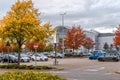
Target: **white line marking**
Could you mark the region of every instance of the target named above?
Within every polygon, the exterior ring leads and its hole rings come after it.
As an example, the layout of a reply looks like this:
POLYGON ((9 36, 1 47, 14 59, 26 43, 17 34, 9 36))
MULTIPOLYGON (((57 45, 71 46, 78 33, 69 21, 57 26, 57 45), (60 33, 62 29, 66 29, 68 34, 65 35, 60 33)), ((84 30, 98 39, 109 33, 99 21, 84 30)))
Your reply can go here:
POLYGON ((66 71, 50 71, 50 73, 69 73, 66 71))
POLYGON ((84 70, 87 71, 93 71, 94 72, 99 71, 105 69, 105 67, 99 67, 101 68, 89 69, 84 70))

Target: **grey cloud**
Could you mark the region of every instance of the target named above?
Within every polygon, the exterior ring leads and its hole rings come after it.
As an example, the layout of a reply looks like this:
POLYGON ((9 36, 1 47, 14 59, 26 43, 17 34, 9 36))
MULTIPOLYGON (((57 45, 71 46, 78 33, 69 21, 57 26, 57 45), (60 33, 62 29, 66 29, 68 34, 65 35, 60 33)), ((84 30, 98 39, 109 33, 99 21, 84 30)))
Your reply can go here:
MULTIPOLYGON (((73 26, 74 24, 79 25, 80 25, 84 28, 92 28, 101 27, 110 28, 114 27, 119 24, 120 18, 120 0, 33 0, 34 3, 36 8, 38 8, 40 10, 41 14, 40 18, 41 18, 43 23, 50 22, 53 26, 54 27, 58 25, 61 25, 61 18, 60 13, 66 12, 66 14, 64 18, 65 20, 65 25, 68 26, 73 26)), ((11 8, 9 7, 13 4, 11 3, 15 3, 16 0, 7 0, 7 2, 4 0, 0 0, 0 10, 3 14, 11 8), (9 5, 6 5, 7 4, 9 5)), ((0 17, 1 19, 1 14, 0 17)))

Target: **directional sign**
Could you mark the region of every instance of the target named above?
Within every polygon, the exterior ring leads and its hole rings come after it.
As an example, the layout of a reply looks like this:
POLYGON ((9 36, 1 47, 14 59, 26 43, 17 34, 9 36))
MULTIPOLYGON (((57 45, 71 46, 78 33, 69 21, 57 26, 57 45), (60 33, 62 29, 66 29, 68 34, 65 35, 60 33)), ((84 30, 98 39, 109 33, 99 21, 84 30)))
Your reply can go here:
POLYGON ((59 43, 54 43, 54 46, 59 46, 59 43))
POLYGON ((66 48, 64 47, 66 46, 62 46, 62 49, 66 48))

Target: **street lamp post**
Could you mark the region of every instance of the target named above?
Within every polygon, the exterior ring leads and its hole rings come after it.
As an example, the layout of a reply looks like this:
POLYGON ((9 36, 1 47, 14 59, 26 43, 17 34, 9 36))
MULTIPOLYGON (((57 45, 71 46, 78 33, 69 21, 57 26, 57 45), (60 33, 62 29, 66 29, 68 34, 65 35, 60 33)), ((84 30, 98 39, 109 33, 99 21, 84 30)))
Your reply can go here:
POLYGON ((63 26, 62 30, 63 34, 62 39, 62 52, 64 55, 64 47, 65 49, 64 44, 64 17, 66 14, 67 13, 64 13, 60 14, 62 17, 62 28, 63 26))
POLYGON ((55 53, 55 58, 54 65, 57 65, 58 64, 57 57, 57 49, 58 43, 54 43, 55 53))

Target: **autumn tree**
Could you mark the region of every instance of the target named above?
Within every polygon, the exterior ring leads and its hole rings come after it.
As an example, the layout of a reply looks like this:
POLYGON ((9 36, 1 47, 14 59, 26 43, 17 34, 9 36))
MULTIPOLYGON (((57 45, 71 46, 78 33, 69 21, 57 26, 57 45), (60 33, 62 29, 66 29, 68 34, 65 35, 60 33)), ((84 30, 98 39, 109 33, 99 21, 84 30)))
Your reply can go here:
POLYGON ((5 37, 4 35, 3 37, 4 31, 3 33, 4 29, 3 20, 0 20, 0 52, 4 52, 5 50, 5 39, 4 41, 5 37))
MULTIPOLYGON (((28 42, 25 44, 26 48, 27 49, 31 51, 35 51, 34 47, 33 47, 35 43, 33 42, 28 42)), ((37 51, 41 51, 40 52, 44 50, 46 45, 44 44, 46 43, 37 43, 38 45, 37 51)))
POLYGON ((88 49, 88 53, 90 49, 94 47, 95 43, 94 42, 91 38, 88 37, 84 38, 84 40, 82 46, 87 49, 88 49))
POLYGON ((35 9, 33 5, 32 0, 24 0, 22 1, 18 0, 11 8, 11 9, 4 18, 3 20, 5 28, 4 26, 4 35, 6 38, 6 40, 9 40, 11 44, 14 43, 16 43, 18 48, 18 66, 20 63, 20 53, 22 49, 22 45, 26 43, 27 42, 44 42, 47 40, 44 40, 52 34, 55 31, 50 28, 51 25, 48 23, 47 23, 43 25, 41 25, 41 21, 39 19, 40 13, 39 15, 38 9, 35 9))
POLYGON ((117 30, 115 32, 114 44, 117 49, 119 50, 120 42, 120 24, 118 28, 117 26, 117 30))
POLYGON ((45 51, 49 51, 49 52, 53 50, 53 45, 52 44, 48 44, 48 46, 47 44, 44 50, 45 51))
POLYGON ((80 48, 83 43, 83 41, 85 37, 84 31, 79 27, 81 26, 75 26, 73 27, 68 31, 67 36, 65 39, 65 46, 70 49, 73 49, 73 53, 74 51, 75 50, 77 49, 80 48))

